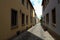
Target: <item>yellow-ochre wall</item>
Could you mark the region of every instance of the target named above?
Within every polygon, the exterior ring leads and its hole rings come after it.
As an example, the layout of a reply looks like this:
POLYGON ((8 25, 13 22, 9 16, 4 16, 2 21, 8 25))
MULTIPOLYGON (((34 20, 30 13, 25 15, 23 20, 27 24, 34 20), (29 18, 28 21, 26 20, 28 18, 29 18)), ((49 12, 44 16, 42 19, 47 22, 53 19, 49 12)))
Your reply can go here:
MULTIPOLYGON (((25 30, 26 28, 26 26, 30 27, 31 25, 30 20, 30 10, 32 8, 30 8, 30 3, 28 7, 29 7, 27 10, 27 7, 20 2, 20 0, 0 0, 0 40, 7 40, 17 34, 15 33, 18 31, 20 31, 21 32, 25 30), (13 9, 17 10, 17 16, 18 14, 17 21, 18 19, 17 24, 16 28, 11 29, 11 9, 13 9), (26 15, 24 16, 28 15, 28 24, 27 26, 26 24, 26 20, 23 20, 25 21, 25 25, 23 27, 21 23, 23 22, 22 21, 21 18, 22 20, 21 14, 24 13, 26 15), (20 13, 20 11, 21 9, 22 13, 20 13)), ((25 0, 25 2, 27 2, 29 1, 25 0)), ((32 15, 34 14, 31 14, 31 16, 32 15)), ((26 17, 24 18, 26 19, 26 17)), ((32 16, 32 17, 33 17, 34 16, 32 16)))

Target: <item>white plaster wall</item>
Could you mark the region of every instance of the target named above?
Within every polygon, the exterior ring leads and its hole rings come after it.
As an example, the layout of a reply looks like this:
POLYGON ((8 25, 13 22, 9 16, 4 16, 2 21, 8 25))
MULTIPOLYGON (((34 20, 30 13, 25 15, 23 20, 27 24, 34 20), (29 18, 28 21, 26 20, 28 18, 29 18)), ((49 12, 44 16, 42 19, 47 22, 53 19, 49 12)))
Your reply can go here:
MULTIPOLYGON (((59 5, 58 0, 49 0, 49 2, 47 6, 43 12, 43 16, 45 16, 48 12, 49 14, 49 23, 48 28, 49 28, 54 31, 58 34, 60 35, 60 17, 59 19, 60 15, 60 3, 59 5), (56 8, 54 9, 56 9, 56 27, 55 29, 52 25, 52 18, 51 13, 52 15, 52 9, 56 8)), ((46 23, 45 24, 46 26, 46 23)))

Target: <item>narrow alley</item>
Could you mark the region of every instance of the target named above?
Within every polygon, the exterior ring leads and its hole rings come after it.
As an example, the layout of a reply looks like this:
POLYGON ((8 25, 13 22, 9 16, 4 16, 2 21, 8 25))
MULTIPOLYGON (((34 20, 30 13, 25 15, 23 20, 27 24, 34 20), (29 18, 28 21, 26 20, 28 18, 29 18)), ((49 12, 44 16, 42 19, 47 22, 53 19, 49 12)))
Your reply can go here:
POLYGON ((13 39, 11 40, 54 40, 52 36, 46 31, 44 31, 39 22, 38 24, 37 24, 25 32, 13 39))
POLYGON ((0 40, 60 40, 60 17, 59 19, 60 15, 60 0, 0 0, 0 40))

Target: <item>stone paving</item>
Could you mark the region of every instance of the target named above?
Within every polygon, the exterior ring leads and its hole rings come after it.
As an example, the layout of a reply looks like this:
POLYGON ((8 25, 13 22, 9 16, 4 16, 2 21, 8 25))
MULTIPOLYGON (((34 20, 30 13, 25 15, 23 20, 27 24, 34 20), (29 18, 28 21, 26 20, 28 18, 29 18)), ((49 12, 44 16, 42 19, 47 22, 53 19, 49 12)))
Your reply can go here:
POLYGON ((28 30, 17 37, 11 40, 54 40, 54 38, 46 31, 44 31, 39 22, 38 24, 37 24, 28 30))

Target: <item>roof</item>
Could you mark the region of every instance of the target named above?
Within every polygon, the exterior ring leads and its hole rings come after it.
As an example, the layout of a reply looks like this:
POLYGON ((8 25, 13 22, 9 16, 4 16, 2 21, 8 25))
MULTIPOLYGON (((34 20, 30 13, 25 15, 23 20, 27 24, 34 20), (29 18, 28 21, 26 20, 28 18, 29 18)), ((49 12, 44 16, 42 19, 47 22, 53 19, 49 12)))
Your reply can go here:
POLYGON ((29 1, 31 0, 28 0, 28 1, 33 9, 34 9, 34 8, 31 2, 29 1))
POLYGON ((44 2, 44 0, 42 2, 42 6, 44 2))

